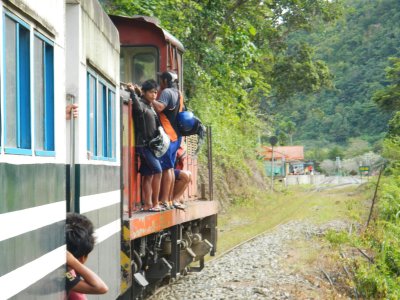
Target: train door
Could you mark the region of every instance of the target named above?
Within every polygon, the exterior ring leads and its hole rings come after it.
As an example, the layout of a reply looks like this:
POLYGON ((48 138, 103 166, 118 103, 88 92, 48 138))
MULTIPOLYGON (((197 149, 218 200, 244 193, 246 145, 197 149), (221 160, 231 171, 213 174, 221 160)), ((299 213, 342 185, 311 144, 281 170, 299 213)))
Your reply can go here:
MULTIPOLYGON (((120 74, 121 82, 132 82, 139 85, 149 79, 157 80, 158 60, 159 55, 156 47, 144 47, 121 47, 121 67, 120 74)), ((129 101, 124 106, 125 111, 123 112, 124 118, 124 142, 123 147, 125 156, 123 156, 123 164, 129 166, 125 168, 130 172, 124 172, 124 186, 126 182, 129 186, 129 200, 126 201, 128 210, 127 213, 130 217, 133 212, 140 210, 141 206, 141 182, 139 173, 137 172, 139 163, 138 157, 136 155, 134 145, 134 121, 132 117, 132 111, 131 104, 129 101), (125 123, 127 127, 125 129, 125 123)))

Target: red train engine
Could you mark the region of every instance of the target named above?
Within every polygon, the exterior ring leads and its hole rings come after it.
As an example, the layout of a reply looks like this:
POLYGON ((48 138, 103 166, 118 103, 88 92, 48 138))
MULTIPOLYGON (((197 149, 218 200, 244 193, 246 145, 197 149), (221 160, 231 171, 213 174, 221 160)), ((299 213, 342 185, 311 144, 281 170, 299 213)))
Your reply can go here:
MULTIPOLYGON (((140 212, 141 204, 141 195, 140 174, 138 174, 138 159, 135 153, 134 142, 134 122, 132 118, 131 105, 129 94, 121 91, 122 103, 122 170, 123 174, 122 237, 121 263, 123 275, 121 285, 122 299, 127 299, 140 297, 144 294, 146 289, 153 288, 163 279, 173 278, 189 270, 201 270, 204 265, 204 256, 209 253, 214 254, 216 250, 217 232, 217 216, 218 208, 217 201, 212 200, 212 184, 208 181, 209 191, 208 196, 204 195, 205 188, 199 195, 197 172, 197 158, 195 152, 197 145, 196 137, 185 138, 183 144, 186 151, 186 158, 184 162, 184 169, 190 171, 193 179, 184 195, 186 207, 184 211, 175 209, 154 213, 140 212), (193 267, 188 266, 194 262, 198 262, 199 266, 193 267)), ((131 82, 139 84, 144 80, 151 79, 158 80, 157 73, 172 69, 178 74, 179 82, 179 89, 183 91, 183 45, 168 32, 159 27, 155 19, 147 17, 140 17, 130 18, 115 16, 110 17, 119 31, 121 44, 120 77, 121 82, 131 82)), ((210 145, 211 133, 207 137, 210 145)), ((212 151, 210 146, 207 151, 212 151)))

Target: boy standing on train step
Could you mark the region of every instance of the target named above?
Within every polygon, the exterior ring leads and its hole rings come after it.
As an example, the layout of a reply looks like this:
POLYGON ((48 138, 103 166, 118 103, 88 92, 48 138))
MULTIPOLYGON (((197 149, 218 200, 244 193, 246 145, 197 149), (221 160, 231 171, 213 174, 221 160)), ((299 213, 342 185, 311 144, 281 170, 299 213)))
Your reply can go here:
POLYGON ((159 199, 160 188, 162 172, 162 168, 159 160, 150 149, 148 145, 148 141, 155 137, 157 132, 157 116, 155 111, 152 106, 156 99, 158 91, 158 85, 153 79, 144 81, 140 91, 139 87, 130 83, 127 86, 131 94, 133 112, 135 123, 135 140, 136 150, 140 157, 140 167, 139 171, 142 176, 142 193, 144 204, 143 211, 158 212, 163 210, 158 203, 159 199), (138 95, 142 95, 139 99, 138 95))
POLYGON ((66 273, 66 281, 67 299, 72 300, 83 300, 87 299, 85 294, 104 294, 108 292, 108 287, 98 275, 84 265, 88 257, 89 253, 93 250, 95 243, 93 223, 86 217, 76 213, 68 213, 66 221, 66 234, 67 256, 67 264, 68 270, 66 273))
MULTIPOLYGON (((171 71, 161 73, 160 78, 160 86, 162 90, 159 100, 152 103, 154 108, 159 115, 161 123, 171 142, 168 150, 160 159, 161 166, 163 170, 160 193, 160 201, 166 208, 170 208, 172 205, 175 177, 174 168, 177 151, 181 143, 182 138, 177 127, 177 118, 178 114, 183 108, 183 104, 180 98, 182 96, 178 89, 178 78, 177 74, 171 71)), ((175 203, 174 207, 182 209, 182 207, 179 203, 175 203)))

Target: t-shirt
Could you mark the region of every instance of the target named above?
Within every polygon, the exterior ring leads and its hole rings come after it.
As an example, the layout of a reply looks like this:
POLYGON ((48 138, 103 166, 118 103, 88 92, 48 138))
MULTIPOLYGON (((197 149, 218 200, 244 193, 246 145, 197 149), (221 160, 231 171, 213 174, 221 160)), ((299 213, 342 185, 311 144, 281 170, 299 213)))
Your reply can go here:
POLYGON ((177 89, 175 88, 164 88, 166 89, 162 90, 160 97, 158 100, 160 102, 166 105, 165 110, 173 111, 175 108, 178 102, 179 98, 179 94, 177 89))
POLYGON ((81 277, 80 276, 76 274, 74 270, 70 270, 68 271, 67 271, 65 275, 66 275, 66 289, 67 293, 77 284, 78 284, 81 279, 81 277))
POLYGON ((67 296, 67 300, 87 300, 87 299, 86 295, 72 290, 73 287, 80 282, 81 278, 79 274, 78 276, 74 270, 70 270, 66 272, 66 284, 67 296))
POLYGON ((158 101, 166 105, 162 113, 166 116, 174 130, 177 135, 180 135, 177 126, 177 120, 178 109, 177 105, 179 105, 179 93, 178 89, 174 88, 166 88, 161 92, 160 99, 159 97, 158 101))
POLYGON ((69 294, 67 299, 70 300, 87 300, 87 298, 85 294, 80 293, 73 291, 72 290, 69 294))

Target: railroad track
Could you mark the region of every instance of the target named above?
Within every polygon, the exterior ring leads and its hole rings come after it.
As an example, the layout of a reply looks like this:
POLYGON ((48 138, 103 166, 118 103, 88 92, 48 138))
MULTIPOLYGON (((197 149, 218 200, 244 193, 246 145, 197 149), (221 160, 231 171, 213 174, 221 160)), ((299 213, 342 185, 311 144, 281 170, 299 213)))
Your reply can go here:
MULTIPOLYGON (((206 262, 207 266, 211 266, 230 253, 240 247, 259 238, 260 237, 270 232, 271 232, 283 224, 285 223, 283 222, 280 223, 275 225, 274 227, 266 229, 266 230, 240 243, 226 250, 220 254, 214 257, 212 257, 206 262)), ((146 300, 156 300, 158 295, 163 292, 163 291, 169 287, 169 283, 164 285, 157 288, 156 291, 152 295, 146 298, 146 300)), ((177 282, 180 280, 184 279, 184 277, 188 274, 183 274, 185 275, 180 275, 172 282, 177 282)))
MULTIPOLYGON (((226 256, 237 249, 247 244, 252 242, 265 235, 273 232, 281 226, 286 224, 287 220, 277 223, 272 227, 268 228, 254 236, 249 238, 230 248, 221 253, 215 257, 210 259, 206 263, 206 267, 209 268, 213 266, 213 265, 217 263, 226 256)), ((162 298, 158 297, 158 295, 162 294, 165 290, 171 287, 170 285, 165 285, 156 289, 153 295, 149 296, 147 300, 172 299, 172 297, 162 298)), ((345 186, 351 184, 359 184, 358 180, 349 180, 345 182, 340 184, 336 184, 335 186, 330 186, 329 188, 345 186)), ((175 284, 181 280, 185 280, 185 275, 180 275, 177 279, 172 282, 175 284)), ((297 208, 305 204, 307 200, 305 199, 295 207, 297 208)), ((334 179, 327 181, 326 185, 332 183, 334 179)), ((179 299, 184 299, 183 297, 179 299)))

